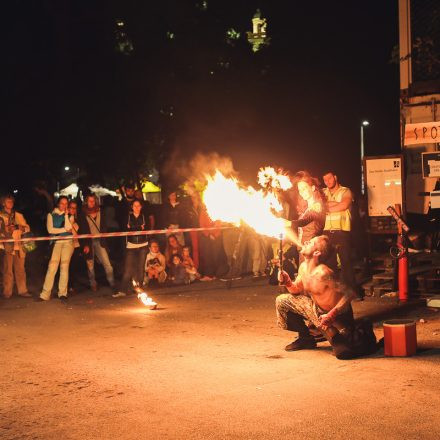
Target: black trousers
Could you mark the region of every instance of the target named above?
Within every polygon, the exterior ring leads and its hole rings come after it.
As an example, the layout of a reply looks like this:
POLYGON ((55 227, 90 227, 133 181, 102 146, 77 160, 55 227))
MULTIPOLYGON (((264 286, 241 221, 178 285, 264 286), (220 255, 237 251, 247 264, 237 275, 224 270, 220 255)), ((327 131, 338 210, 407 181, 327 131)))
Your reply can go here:
POLYGON ((124 271, 121 283, 121 291, 128 293, 132 288, 132 279, 141 285, 143 281, 144 277, 146 256, 148 251, 148 246, 145 246, 137 248, 126 248, 125 255, 124 267, 124 271))
POLYGON ((213 240, 201 233, 199 244, 200 258, 200 266, 199 271, 203 276, 218 277, 223 276, 228 270, 225 253, 224 251, 222 237, 218 237, 213 240))
POLYGON ((329 237, 329 241, 331 245, 335 248, 339 256, 341 265, 340 280, 348 287, 356 291, 357 287, 356 285, 352 263, 351 250, 351 245, 350 232, 342 231, 329 231, 325 230, 324 234, 329 237))

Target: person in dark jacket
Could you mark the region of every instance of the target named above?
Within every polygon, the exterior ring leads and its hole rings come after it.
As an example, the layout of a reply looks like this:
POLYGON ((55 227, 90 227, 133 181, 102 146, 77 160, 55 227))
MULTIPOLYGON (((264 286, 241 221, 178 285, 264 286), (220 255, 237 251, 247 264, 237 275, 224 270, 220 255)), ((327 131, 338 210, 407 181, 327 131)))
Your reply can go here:
MULTIPOLYGON (((132 288, 132 280, 136 282, 139 286, 143 285, 144 271, 146 257, 148 250, 148 241, 146 235, 135 235, 126 237, 126 246, 125 255, 124 270, 120 291, 112 295, 114 297, 124 297, 132 288)), ((131 205, 131 210, 127 212, 127 221, 125 231, 142 231, 147 230, 145 216, 142 212, 142 203, 138 200, 134 200, 131 205)))
MULTIPOLYGON (((168 193, 167 199, 162 206, 162 211, 161 215, 162 219, 162 227, 168 229, 177 229, 181 227, 184 223, 183 214, 183 208, 181 202, 177 198, 177 192, 171 189, 168 193)), ((175 233, 177 239, 182 247, 185 243, 183 233, 179 232, 180 233, 175 233)), ((170 233, 174 233, 171 230, 170 233)))
MULTIPOLYGON (((98 288, 95 277, 94 262, 95 256, 100 262, 104 268, 107 280, 112 289, 115 285, 113 269, 108 254, 105 238, 94 238, 82 240, 83 252, 86 258, 89 282, 92 290, 96 292, 98 288)), ((108 232, 104 214, 101 210, 96 196, 92 194, 87 196, 82 210, 82 214, 79 219, 79 227, 82 234, 96 234, 108 232)))

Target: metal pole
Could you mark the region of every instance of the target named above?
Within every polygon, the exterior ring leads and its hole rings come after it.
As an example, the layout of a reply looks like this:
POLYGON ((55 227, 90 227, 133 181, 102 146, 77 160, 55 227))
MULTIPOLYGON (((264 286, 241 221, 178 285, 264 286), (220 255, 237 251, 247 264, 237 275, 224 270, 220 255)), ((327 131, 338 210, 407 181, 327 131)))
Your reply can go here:
POLYGON ((279 237, 279 258, 280 272, 284 271, 283 270, 283 234, 280 234, 279 237))
POLYGON ((361 194, 364 195, 365 193, 364 171, 363 163, 364 155, 364 127, 363 123, 361 123, 360 130, 360 149, 361 169, 361 194))

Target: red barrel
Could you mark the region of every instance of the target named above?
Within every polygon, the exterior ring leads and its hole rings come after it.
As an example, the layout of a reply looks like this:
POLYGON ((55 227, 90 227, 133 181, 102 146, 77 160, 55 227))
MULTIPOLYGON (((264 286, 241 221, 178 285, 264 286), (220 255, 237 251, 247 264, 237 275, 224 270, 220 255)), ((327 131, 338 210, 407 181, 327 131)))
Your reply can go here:
POLYGON ((411 356, 415 354, 417 349, 417 344, 416 325, 415 321, 407 319, 388 320, 383 322, 384 336, 384 354, 387 356, 411 356))

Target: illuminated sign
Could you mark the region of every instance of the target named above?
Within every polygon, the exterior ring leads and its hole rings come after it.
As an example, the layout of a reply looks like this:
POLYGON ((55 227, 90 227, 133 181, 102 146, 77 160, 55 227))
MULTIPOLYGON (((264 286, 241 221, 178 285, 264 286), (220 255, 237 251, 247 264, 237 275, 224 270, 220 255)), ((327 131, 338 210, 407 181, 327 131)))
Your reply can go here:
POLYGON ((405 124, 405 130, 404 145, 411 145, 433 143, 440 143, 440 120, 435 122, 429 122, 410 124, 405 124))
POLYGON ((368 201, 368 214, 370 217, 375 216, 391 216, 387 208, 398 204, 402 205, 402 160, 400 156, 386 157, 375 158, 365 158, 365 171, 368 201))

